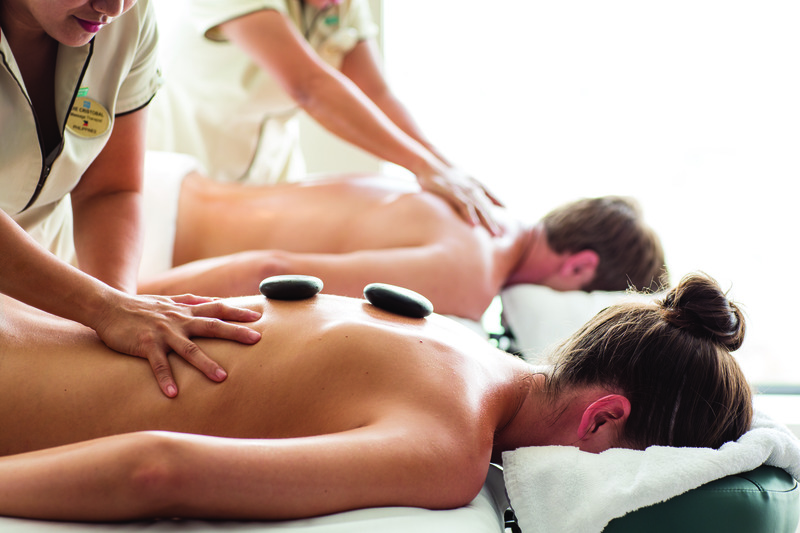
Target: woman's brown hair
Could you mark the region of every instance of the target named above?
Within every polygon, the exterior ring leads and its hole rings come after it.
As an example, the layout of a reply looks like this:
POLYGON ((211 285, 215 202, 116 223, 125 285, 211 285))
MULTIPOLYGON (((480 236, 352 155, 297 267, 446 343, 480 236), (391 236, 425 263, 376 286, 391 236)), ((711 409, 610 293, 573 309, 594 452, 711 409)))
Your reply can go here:
POLYGON ((631 412, 624 426, 620 445, 641 449, 653 445, 717 448, 726 442, 736 440, 749 429, 752 418, 752 402, 751 389, 731 352, 739 348, 744 338, 745 322, 740 309, 728 299, 714 280, 704 275, 696 274, 686 277, 661 300, 651 303, 628 303, 611 307, 601 312, 561 346, 548 385, 551 391, 565 390, 573 386, 601 384, 627 397, 631 403, 631 412))

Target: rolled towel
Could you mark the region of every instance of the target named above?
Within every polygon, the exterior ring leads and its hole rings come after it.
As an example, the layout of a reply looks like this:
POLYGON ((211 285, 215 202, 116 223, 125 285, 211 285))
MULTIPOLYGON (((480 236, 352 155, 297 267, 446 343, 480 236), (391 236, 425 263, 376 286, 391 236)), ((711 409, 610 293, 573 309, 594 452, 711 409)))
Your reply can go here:
POLYGON ((718 450, 706 448, 678 448, 653 446, 645 450, 613 449, 597 454, 583 452, 574 447, 554 446, 520 448, 503 454, 504 479, 511 504, 523 533, 600 533, 611 520, 638 509, 664 501, 719 478, 751 470, 765 464, 782 468, 800 482, 800 442, 787 427, 756 410, 751 429, 737 441, 727 443, 718 450))

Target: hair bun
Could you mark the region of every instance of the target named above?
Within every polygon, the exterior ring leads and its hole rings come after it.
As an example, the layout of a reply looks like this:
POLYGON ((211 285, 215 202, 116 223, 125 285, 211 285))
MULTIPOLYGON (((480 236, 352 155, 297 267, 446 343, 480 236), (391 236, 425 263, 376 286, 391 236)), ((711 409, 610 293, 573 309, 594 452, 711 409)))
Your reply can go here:
POLYGON ((738 349, 743 342, 745 330, 744 318, 739 308, 724 294, 716 281, 706 275, 692 274, 683 278, 679 284, 668 293, 661 303, 665 320, 676 328, 684 329, 696 336, 710 339, 731 351, 738 349))

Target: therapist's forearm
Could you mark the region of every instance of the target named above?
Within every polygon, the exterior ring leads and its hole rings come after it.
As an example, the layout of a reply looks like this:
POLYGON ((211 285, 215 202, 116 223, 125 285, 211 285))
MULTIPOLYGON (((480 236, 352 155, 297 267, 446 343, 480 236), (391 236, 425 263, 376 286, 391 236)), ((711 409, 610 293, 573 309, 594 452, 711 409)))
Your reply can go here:
POLYGON ((73 201, 74 237, 79 269, 117 289, 132 294, 136 293, 138 269, 141 255, 141 194, 133 191, 118 191, 73 201))
POLYGON ((223 35, 247 54, 285 90, 297 104, 322 126, 338 137, 382 159, 400 165, 418 176, 430 176, 445 172, 447 167, 423 145, 409 136, 390 119, 345 75, 321 60, 285 14, 269 9, 261 9, 221 24, 220 29, 223 35))
POLYGON ((44 311, 88 325, 113 289, 61 260, 38 244, 4 212, 0 211, 0 292, 44 311))
POLYGON ((349 79, 397 126, 407 135, 421 144, 442 161, 449 164, 433 145, 429 142, 408 110, 391 90, 383 75, 377 48, 373 40, 367 39, 361 41, 344 56, 341 66, 341 73, 349 79))
POLYGON ((400 165, 415 174, 436 173, 444 164, 422 144, 411 137, 387 117, 379 107, 362 93, 350 80, 336 73, 329 78, 314 84, 307 94, 297 98, 298 102, 309 115, 321 125, 337 136, 382 159, 400 165))
POLYGON ((419 143, 445 164, 450 164, 433 144, 427 139, 405 106, 391 93, 386 93, 379 96, 373 97, 373 101, 384 114, 407 135, 419 143))

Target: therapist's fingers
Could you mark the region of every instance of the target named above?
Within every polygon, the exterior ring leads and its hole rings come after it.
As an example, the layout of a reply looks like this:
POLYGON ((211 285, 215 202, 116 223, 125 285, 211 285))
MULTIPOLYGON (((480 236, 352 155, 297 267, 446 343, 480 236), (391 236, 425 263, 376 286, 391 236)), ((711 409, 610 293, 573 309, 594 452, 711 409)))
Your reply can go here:
POLYGON ((209 330, 208 326, 203 327, 195 322, 215 321, 211 319, 203 318, 180 317, 181 325, 167 323, 159 326, 161 330, 156 336, 149 332, 138 344, 122 351, 148 360, 153 373, 161 390, 167 397, 174 398, 178 393, 178 389, 168 357, 170 353, 174 353, 199 370, 210 379, 217 382, 221 382, 227 377, 227 373, 222 366, 205 354, 190 338, 192 330, 209 330))
POLYGON ((184 359, 214 381, 223 381, 227 375, 223 368, 204 353, 190 338, 199 336, 226 339, 247 344, 257 343, 261 336, 257 331, 242 325, 226 322, 230 320, 241 322, 249 322, 260 318, 260 313, 244 308, 237 307, 218 300, 186 295, 172 298, 160 296, 137 296, 123 295, 113 304, 108 306, 93 327, 102 341, 111 348, 119 352, 147 359, 164 394, 170 397, 177 396, 178 389, 168 359, 168 353, 173 352, 184 359))
MULTIPOLYGON (((190 337, 204 337, 226 339, 246 344, 252 344, 259 341, 261 337, 260 333, 246 327, 228 323, 217 319, 200 317, 193 319, 187 323, 184 332, 169 335, 166 341, 167 348, 196 368, 212 381, 219 382, 226 380, 227 373, 222 366, 212 359, 193 341, 190 337)), ((161 390, 167 396, 171 398, 177 396, 178 390, 168 359, 167 351, 160 347, 154 346, 145 349, 144 357, 148 360, 161 390)))
MULTIPOLYGON (((226 380, 227 372, 217 362, 211 359, 190 337, 202 337, 226 339, 246 344, 252 344, 259 341, 261 337, 260 333, 246 327, 228 323, 217 319, 199 317, 192 320, 186 324, 184 334, 172 334, 167 340, 167 347, 177 355, 199 370, 212 381, 219 382, 226 380)), ((154 347, 146 350, 146 355, 160 388, 165 395, 171 398, 177 396, 178 390, 165 350, 159 347, 154 347)))
POLYGON ((453 193, 460 204, 457 208, 462 217, 469 221, 474 225, 482 225, 491 235, 496 236, 501 235, 501 230, 494 218, 491 211, 493 202, 484 192, 482 188, 477 186, 463 186, 453 185, 453 193))
POLYGON ((475 206, 476 215, 480 218, 481 224, 494 236, 498 236, 502 234, 502 229, 493 217, 492 210, 493 206, 503 206, 502 202, 482 183, 471 176, 467 178, 469 185, 467 192, 471 200, 471 204, 475 206))
POLYGON ((494 236, 500 235, 502 231, 492 215, 492 205, 494 201, 485 194, 483 186, 475 180, 457 172, 446 175, 418 176, 418 181, 424 190, 438 195, 450 203, 459 216, 467 222, 474 226, 481 225, 494 236))
POLYGON ((470 176, 470 180, 471 180, 475 187, 479 188, 487 198, 491 201, 493 205, 498 206, 505 206, 494 193, 488 189, 485 185, 474 178, 470 176))
POLYGON ((261 339, 261 334, 257 331, 245 326, 239 325, 213 318, 198 317, 192 321, 186 331, 190 337, 204 337, 230 340, 244 344, 254 344, 261 339))
POLYGON ((174 398, 178 393, 178 389, 168 361, 167 354, 161 349, 149 351, 147 359, 155 376, 161 390, 167 397, 174 398))
POLYGON ((246 322, 254 322, 262 316, 260 312, 243 307, 236 306, 216 299, 210 299, 200 298, 193 295, 172 296, 173 301, 186 304, 192 305, 192 312, 194 316, 200 317, 215 318, 227 321, 246 322))
POLYGON ((213 302, 219 299, 214 297, 209 297, 199 296, 192 294, 184 294, 168 297, 174 302, 189 305, 195 305, 212 302, 213 302))
MULTIPOLYGON (((169 346, 175 354, 181 357, 213 381, 222 382, 227 376, 227 372, 204 352, 191 338, 200 337, 224 339, 246 344, 254 344, 262 338, 260 333, 246 326, 231 323, 226 320, 233 320, 243 322, 251 322, 260 318, 261 314, 255 311, 230 305, 219 301, 213 301, 188 306, 193 316, 181 329, 179 333, 171 337, 169 346)), ((148 357, 159 384, 167 396, 173 397, 177 392, 168 362, 157 355, 148 357)), ((191 294, 172 298, 177 301, 196 301, 191 294)))
POLYGON ((473 225, 477 225, 479 220, 466 197, 457 185, 451 180, 449 180, 441 175, 435 174, 430 176, 417 176, 418 182, 422 189, 439 196, 449 203, 461 218, 473 225))
POLYGON ((494 236, 498 236, 502 234, 502 230, 492 214, 492 205, 499 205, 491 196, 487 195, 483 187, 477 182, 473 182, 477 185, 469 191, 471 203, 474 207, 476 214, 479 218, 482 225, 494 236))

